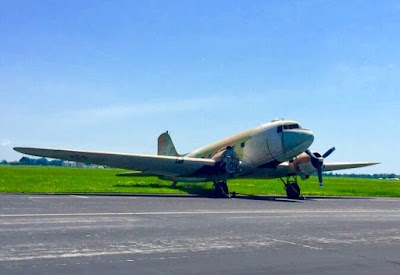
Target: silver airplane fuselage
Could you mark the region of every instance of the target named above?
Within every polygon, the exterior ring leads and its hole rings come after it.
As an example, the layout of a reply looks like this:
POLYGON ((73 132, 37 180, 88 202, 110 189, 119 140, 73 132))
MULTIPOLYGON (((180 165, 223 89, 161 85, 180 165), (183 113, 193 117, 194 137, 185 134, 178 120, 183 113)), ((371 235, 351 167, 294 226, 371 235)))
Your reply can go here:
MULTIPOLYGON (((291 160, 309 148, 314 139, 314 135, 312 131, 303 128, 295 121, 281 120, 277 120, 240 133, 234 136, 225 139, 213 144, 196 150, 184 156, 190 158, 201 158, 210 159, 225 148, 230 147, 236 152, 240 161, 240 170, 234 176, 235 178, 254 177, 269 177, 268 172, 271 168, 275 168, 280 163, 291 160)), ((210 181, 208 177, 181 177, 177 178, 170 178, 170 180, 181 181, 210 181)))

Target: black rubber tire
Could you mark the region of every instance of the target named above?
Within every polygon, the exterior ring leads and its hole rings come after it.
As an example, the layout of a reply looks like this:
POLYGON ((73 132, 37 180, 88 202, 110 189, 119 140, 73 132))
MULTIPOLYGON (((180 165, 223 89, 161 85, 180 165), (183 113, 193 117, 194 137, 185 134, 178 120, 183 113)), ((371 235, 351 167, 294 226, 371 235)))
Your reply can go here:
POLYGON ((286 193, 288 198, 291 199, 299 199, 300 197, 300 190, 301 192, 299 185, 296 183, 286 184, 286 193))
POLYGON ((226 182, 220 182, 220 185, 225 196, 229 196, 229 190, 226 182))
POLYGON ((228 187, 226 182, 222 181, 214 183, 215 193, 216 197, 223 198, 230 198, 229 191, 228 187))

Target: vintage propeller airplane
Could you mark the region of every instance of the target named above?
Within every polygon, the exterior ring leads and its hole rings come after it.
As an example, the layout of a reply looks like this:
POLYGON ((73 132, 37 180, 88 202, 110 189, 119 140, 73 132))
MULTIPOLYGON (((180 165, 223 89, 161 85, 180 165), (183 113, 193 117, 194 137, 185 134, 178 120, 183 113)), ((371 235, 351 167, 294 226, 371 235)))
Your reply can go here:
POLYGON ((205 182, 212 181, 217 195, 223 197, 230 197, 227 181, 234 178, 280 178, 284 184, 288 198, 297 199, 301 197, 301 193, 297 178, 307 179, 312 173, 317 173, 321 187, 323 180, 321 172, 361 167, 378 164, 374 162, 362 162, 324 163, 324 160, 335 150, 334 146, 322 155, 308 150, 314 139, 314 135, 312 131, 302 128, 296 121, 282 120, 273 120, 273 121, 240 133, 211 145, 206 146, 184 155, 178 154, 168 132, 161 134, 158 139, 158 155, 152 155, 100 152, 75 150, 17 147, 13 149, 19 152, 30 155, 94 164, 126 169, 134 171, 120 174, 125 176, 146 175, 155 175, 161 179, 171 181, 175 184, 179 182, 205 182))

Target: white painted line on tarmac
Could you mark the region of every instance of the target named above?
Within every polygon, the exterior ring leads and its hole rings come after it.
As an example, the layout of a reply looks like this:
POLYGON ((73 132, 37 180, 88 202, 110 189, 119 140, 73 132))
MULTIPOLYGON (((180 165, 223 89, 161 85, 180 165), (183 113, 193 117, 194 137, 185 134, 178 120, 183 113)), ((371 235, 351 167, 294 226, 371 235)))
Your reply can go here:
POLYGON ((271 238, 270 240, 281 243, 289 244, 291 245, 300 246, 304 248, 315 250, 323 250, 322 248, 306 245, 298 243, 290 242, 291 241, 286 241, 282 240, 274 239, 271 238))
POLYGON ((32 196, 28 196, 27 198, 32 200, 37 199, 52 199, 69 198, 81 198, 86 199, 90 198, 87 196, 75 195, 59 196, 38 196, 34 195, 32 196))
POLYGON ((383 213, 392 214, 400 214, 400 210, 360 210, 357 209, 353 210, 298 210, 300 211, 292 210, 226 210, 222 210, 218 211, 214 210, 183 211, 154 212, 115 212, 93 213, 36 213, 28 214, 30 213, 22 214, 0 214, 0 217, 52 217, 75 216, 119 216, 162 215, 196 215, 213 214, 217 215, 222 214, 295 214, 336 214, 379 214, 383 213))
POLYGON ((386 202, 400 202, 400 199, 396 199, 382 198, 373 198, 375 199, 371 199, 375 201, 386 202))
POLYGON ((61 197, 59 196, 29 196, 26 198, 31 199, 57 199, 61 197))
POLYGON ((76 195, 69 195, 70 197, 77 198, 85 199, 89 199, 90 198, 86 196, 76 195))

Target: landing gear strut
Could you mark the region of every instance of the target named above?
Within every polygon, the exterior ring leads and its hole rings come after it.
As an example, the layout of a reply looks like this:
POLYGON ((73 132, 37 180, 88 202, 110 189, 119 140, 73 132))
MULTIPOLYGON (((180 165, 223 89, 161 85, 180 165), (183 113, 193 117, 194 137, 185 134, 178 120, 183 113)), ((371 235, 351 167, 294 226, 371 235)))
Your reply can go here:
POLYGON ((299 186, 297 182, 297 176, 294 176, 290 177, 290 176, 285 179, 281 178, 280 178, 284 185, 285 191, 286 189, 287 198, 292 199, 301 199, 305 198, 301 195, 301 191, 299 186))
POLYGON ((215 181, 214 184, 215 193, 216 197, 229 198, 231 197, 229 193, 228 186, 226 181, 215 181))

